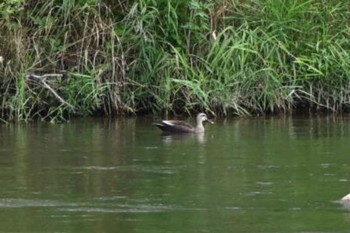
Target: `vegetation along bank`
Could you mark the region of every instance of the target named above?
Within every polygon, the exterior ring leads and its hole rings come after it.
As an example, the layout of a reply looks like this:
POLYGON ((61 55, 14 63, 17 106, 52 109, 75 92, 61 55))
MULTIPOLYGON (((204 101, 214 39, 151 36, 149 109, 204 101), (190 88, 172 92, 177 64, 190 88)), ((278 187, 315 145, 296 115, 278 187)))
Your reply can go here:
POLYGON ((151 113, 188 113, 202 111, 225 115, 241 115, 288 112, 300 109, 324 110, 338 112, 350 109, 350 28, 349 24, 350 2, 346 0, 191 0, 137 0, 133 1, 95 0, 49 0, 45 1, 25 0, 5 0, 0 5, 0 118, 7 120, 28 120, 33 119, 60 120, 79 115, 113 115, 151 113))

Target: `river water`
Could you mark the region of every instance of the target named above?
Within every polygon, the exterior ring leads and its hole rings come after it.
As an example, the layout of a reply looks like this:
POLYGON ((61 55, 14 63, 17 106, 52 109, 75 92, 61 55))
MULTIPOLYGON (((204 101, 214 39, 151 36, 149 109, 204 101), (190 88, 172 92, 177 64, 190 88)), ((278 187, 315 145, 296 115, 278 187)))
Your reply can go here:
POLYGON ((112 119, 81 119, 64 124, 37 123, 0 125, 0 232, 109 232, 138 233, 251 232, 350 232, 350 212, 335 201, 350 192, 350 117, 321 116, 317 117, 287 117, 232 119, 228 120, 216 119, 214 125, 206 125, 206 134, 163 136, 152 124, 153 118, 112 119))

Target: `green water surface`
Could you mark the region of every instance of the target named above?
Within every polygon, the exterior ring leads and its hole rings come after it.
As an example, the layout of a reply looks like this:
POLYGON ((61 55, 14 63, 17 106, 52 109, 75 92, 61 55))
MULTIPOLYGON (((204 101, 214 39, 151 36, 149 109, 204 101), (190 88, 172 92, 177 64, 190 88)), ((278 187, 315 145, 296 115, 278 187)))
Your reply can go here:
POLYGON ((258 232, 350 232, 350 213, 335 201, 350 192, 350 117, 323 116, 308 118, 258 118, 225 120, 217 119, 214 125, 207 125, 205 135, 193 135, 162 136, 149 118, 76 120, 66 124, 56 125, 45 123, 2 125, 0 131, 0 232, 114 232, 133 233, 258 232))

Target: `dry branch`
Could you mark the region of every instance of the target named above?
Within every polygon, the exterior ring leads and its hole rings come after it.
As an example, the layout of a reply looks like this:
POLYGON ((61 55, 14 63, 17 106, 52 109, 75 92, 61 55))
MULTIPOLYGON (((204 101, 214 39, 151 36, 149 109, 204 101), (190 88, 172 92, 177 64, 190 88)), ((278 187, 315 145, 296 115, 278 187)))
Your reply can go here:
POLYGON ((63 76, 63 74, 50 74, 38 75, 31 73, 26 75, 26 79, 29 80, 31 79, 39 83, 40 83, 54 95, 61 103, 66 105, 73 109, 74 109, 74 106, 64 100, 46 81, 47 78, 62 78, 63 76))

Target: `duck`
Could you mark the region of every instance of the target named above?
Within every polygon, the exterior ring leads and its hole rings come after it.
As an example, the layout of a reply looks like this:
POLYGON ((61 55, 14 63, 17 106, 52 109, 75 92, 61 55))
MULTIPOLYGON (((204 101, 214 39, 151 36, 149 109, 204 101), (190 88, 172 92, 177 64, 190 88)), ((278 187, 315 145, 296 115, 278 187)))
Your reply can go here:
POLYGON ((208 122, 212 124, 214 123, 213 121, 209 119, 205 113, 199 113, 196 118, 196 125, 195 127, 188 123, 184 121, 176 120, 163 120, 159 123, 152 123, 164 132, 167 133, 203 133, 205 130, 203 124, 203 122, 208 122))
POLYGON ((340 199, 340 200, 336 202, 338 202, 346 209, 350 210, 350 193, 348 194, 340 199))

